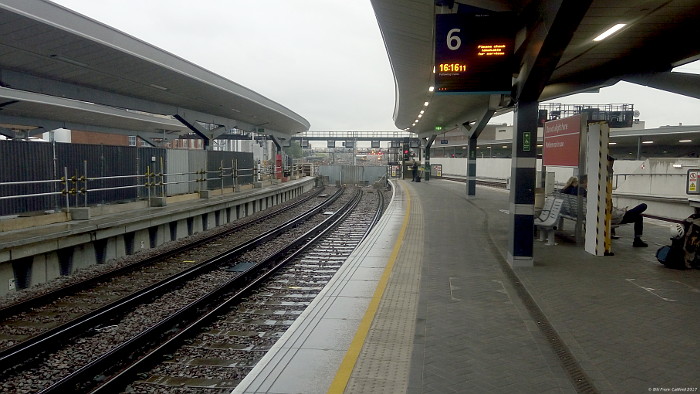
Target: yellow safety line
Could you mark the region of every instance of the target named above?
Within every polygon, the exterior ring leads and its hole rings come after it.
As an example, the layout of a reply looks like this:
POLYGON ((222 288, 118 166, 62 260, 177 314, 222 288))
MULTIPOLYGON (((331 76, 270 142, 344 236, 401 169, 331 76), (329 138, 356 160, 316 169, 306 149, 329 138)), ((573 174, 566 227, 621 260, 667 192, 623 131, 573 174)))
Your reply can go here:
POLYGON ((410 194, 407 188, 406 191, 406 213, 399 234, 398 239, 394 245, 391 255, 376 289, 373 296, 347 352, 337 371, 334 379, 329 388, 328 393, 333 394, 343 393, 347 385, 364 343, 384 292, 387 286, 390 275, 401 248, 410 217, 411 201, 410 194))

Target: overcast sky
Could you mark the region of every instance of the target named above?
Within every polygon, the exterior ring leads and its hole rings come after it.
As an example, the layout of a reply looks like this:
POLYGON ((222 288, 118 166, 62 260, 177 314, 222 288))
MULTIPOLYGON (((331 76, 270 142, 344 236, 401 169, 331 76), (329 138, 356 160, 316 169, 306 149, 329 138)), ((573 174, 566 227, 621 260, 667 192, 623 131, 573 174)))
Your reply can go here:
MULTIPOLYGON (((396 130, 392 118, 394 107, 394 84, 391 69, 374 13, 369 0, 268 0, 264 1, 234 0, 54 0, 60 4, 181 57, 259 93, 285 106, 304 117, 311 123, 311 130, 396 130)), ((555 101, 563 103, 594 104, 631 103, 639 110, 647 128, 669 125, 700 125, 700 100, 690 98, 628 83, 620 83, 597 94, 580 94, 555 101)), ((512 113, 494 119, 500 123, 512 123, 512 113)), ((691 65, 685 70, 700 73, 700 65, 691 65)))

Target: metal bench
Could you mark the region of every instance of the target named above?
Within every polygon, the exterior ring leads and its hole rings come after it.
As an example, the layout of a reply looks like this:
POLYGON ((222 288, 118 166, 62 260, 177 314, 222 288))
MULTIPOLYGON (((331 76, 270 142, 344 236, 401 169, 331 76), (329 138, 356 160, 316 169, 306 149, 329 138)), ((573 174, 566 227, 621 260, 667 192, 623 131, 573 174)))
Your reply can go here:
MULTIPOLYGON (((553 192, 548 198, 560 199, 563 201, 557 225, 555 230, 564 230, 564 218, 574 222, 578 222, 578 196, 574 195, 557 192, 553 192)), ((582 198, 583 216, 581 220, 583 224, 583 228, 585 228, 586 208, 586 197, 582 198)), ((614 229, 620 226, 619 222, 618 224, 611 224, 611 229, 614 229)))
POLYGON ((534 223, 539 230, 540 240, 544 241, 546 235, 547 245, 556 245, 554 238, 555 231, 560 225, 560 218, 562 207, 564 203, 564 200, 560 198, 556 198, 549 196, 545 201, 544 207, 541 213, 539 217, 535 218, 534 223), (548 210, 545 209, 549 203, 550 198, 551 204, 548 210))

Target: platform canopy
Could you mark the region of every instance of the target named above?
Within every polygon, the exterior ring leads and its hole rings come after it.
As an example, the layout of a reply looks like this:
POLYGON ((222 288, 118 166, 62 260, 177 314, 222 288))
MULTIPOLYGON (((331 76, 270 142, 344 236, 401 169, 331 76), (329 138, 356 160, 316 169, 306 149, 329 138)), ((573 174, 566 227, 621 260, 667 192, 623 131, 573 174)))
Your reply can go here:
POLYGON ((149 136, 176 135, 195 132, 206 140, 233 129, 273 135, 284 139, 310 128, 309 122, 288 108, 236 83, 165 51, 68 9, 45 0, 0 0, 0 123, 48 128, 62 127, 85 130, 135 134, 149 136))
POLYGON ((693 97, 700 98, 700 76, 671 72, 673 68, 700 58, 700 45, 696 39, 700 17, 700 2, 692 0, 647 1, 629 0, 418 0, 371 0, 385 44, 395 78, 396 96, 394 115, 395 125, 425 137, 435 133, 436 125, 444 131, 465 125, 467 130, 481 130, 492 116, 508 111, 517 100, 543 101, 613 85, 623 80, 693 97), (512 12, 514 16, 514 37, 513 86, 511 94, 475 94, 439 95, 428 90, 434 83, 435 14, 473 12, 478 9, 493 12, 512 12), (616 24, 626 24, 619 31, 605 39, 594 41, 597 36, 616 24))

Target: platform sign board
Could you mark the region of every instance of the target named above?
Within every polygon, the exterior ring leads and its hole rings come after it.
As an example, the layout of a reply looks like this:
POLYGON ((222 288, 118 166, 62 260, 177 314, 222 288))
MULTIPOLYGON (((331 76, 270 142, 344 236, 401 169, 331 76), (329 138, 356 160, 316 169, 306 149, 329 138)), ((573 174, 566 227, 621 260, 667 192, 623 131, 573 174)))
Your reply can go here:
POLYGON ((335 140, 327 140, 327 148, 335 148, 335 140))
POLYGON ((700 174, 700 169, 689 169, 687 173, 686 194, 691 195, 696 195, 700 194, 700 190, 698 184, 698 178, 700 174))
POLYGON ((437 177, 442 177, 442 165, 440 164, 432 164, 431 167, 431 175, 437 177))
POLYGON ((579 153, 581 126, 582 121, 581 114, 544 123, 543 140, 543 165, 548 166, 579 167, 579 153))
POLYGON ((381 144, 381 141, 371 141, 371 147, 372 149, 376 149, 380 148, 381 144))
POLYGON ((436 15, 435 70, 435 94, 454 94, 510 94, 512 89, 514 35, 510 30, 514 26, 512 13, 496 13, 484 11, 471 13, 441 14, 436 15))

